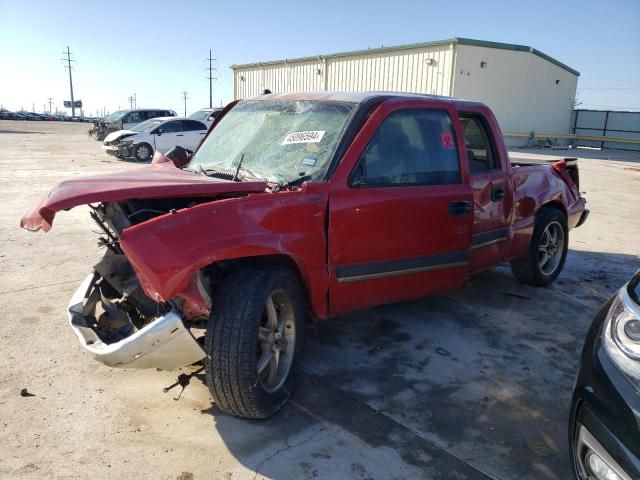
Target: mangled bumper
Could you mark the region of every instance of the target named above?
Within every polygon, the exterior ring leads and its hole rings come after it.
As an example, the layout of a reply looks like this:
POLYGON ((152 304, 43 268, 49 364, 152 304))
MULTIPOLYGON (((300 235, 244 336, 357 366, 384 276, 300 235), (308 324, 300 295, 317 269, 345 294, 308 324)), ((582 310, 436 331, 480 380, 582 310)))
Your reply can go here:
POLYGON ((117 157, 122 158, 131 156, 132 152, 130 147, 126 145, 103 145, 102 148, 107 154, 117 157))
POLYGON ((93 314, 91 306, 86 303, 87 297, 96 281, 96 275, 90 274, 76 291, 69 302, 68 311, 70 325, 78 339, 82 348, 100 362, 111 367, 124 368, 159 368, 165 370, 173 370, 193 363, 205 357, 205 353, 196 340, 185 326, 179 315, 172 311, 155 319, 131 335, 115 343, 107 344, 103 342, 89 325, 88 318, 93 314))

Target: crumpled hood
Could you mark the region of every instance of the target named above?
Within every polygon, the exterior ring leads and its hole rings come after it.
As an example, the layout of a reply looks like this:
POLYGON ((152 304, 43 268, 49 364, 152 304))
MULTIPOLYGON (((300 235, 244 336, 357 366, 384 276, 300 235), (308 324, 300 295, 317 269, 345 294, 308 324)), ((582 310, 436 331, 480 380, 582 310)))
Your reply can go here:
POLYGON ((137 132, 130 130, 119 130, 114 132, 113 132, 108 135, 105 137, 103 142, 105 145, 109 143, 125 137, 127 137, 139 134, 141 132, 137 132))
POLYGON ((137 169, 111 174, 63 181, 56 186, 46 195, 28 212, 22 218, 20 224, 23 228, 34 231, 40 230, 49 231, 56 212, 70 209, 76 206, 85 204, 132 199, 168 198, 175 197, 199 197, 214 196, 224 193, 239 193, 264 192, 267 185, 263 182, 236 182, 199 175, 176 168, 171 162, 159 164, 153 164, 137 169))

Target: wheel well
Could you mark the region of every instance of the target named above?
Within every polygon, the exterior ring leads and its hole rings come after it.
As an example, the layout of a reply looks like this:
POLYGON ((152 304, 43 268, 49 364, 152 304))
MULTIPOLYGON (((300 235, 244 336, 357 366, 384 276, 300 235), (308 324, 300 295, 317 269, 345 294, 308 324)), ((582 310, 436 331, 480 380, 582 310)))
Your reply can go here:
POLYGON ((217 290, 231 272, 240 268, 253 267, 283 267, 289 269, 296 277, 304 293, 305 301, 309 308, 310 296, 307 283, 298 265, 290 256, 283 254, 274 254, 270 255, 263 255, 226 260, 214 263, 205 267, 201 270, 209 282, 209 289, 212 297, 217 290))
POLYGON ((550 202, 543 204, 540 208, 538 212, 539 216, 541 212, 546 209, 547 210, 551 209, 561 212, 564 217, 566 222, 567 216, 567 215, 566 211, 564 207, 560 202, 554 201, 550 201, 550 202))

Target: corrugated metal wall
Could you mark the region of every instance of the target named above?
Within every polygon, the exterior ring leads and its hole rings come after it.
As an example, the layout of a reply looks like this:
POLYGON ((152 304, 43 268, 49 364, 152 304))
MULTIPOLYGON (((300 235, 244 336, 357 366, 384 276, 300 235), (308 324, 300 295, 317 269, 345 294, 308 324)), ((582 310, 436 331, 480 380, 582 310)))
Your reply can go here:
POLYGON ((453 96, 481 101, 492 108, 503 130, 522 131, 534 131, 552 133, 570 133, 572 114, 578 77, 564 69, 530 52, 461 45, 457 45, 456 63, 454 79, 453 96), (481 67, 481 62, 486 62, 485 66, 481 67))
POLYGON ((352 91, 361 91, 365 90, 380 91, 391 91, 450 95, 450 85, 453 54, 450 46, 433 47, 412 49, 344 57, 331 58, 327 59, 328 83, 327 90, 352 91))
POLYGON ((234 99, 247 98, 261 94, 267 88, 275 93, 297 91, 310 91, 323 90, 323 66, 322 61, 306 61, 289 63, 269 64, 234 70, 234 99))
MULTIPOLYGON (((423 93, 457 97, 484 102, 493 109, 504 131, 532 131, 552 133, 569 133, 577 83, 577 75, 529 51, 447 43, 435 45, 379 50, 332 56, 236 67, 234 71, 234 98, 248 98, 259 94, 268 87, 274 93, 329 90, 338 91, 393 91, 423 93)), ((510 144, 527 142, 522 139, 509 139, 510 144)))
POLYGON ((316 91, 325 90, 358 91, 368 90, 413 92, 441 95, 450 95, 451 74, 453 63, 453 50, 451 44, 439 46, 381 52, 366 53, 341 57, 332 57, 321 59, 268 64, 234 69, 234 99, 245 98, 257 95, 267 88, 276 93, 299 91, 316 91))

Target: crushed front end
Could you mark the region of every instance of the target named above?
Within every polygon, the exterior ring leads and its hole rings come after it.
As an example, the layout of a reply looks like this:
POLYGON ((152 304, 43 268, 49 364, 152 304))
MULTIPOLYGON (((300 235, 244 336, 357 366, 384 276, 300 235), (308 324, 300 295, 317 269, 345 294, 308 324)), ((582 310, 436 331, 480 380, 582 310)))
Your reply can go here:
MULTIPOLYGON (((181 299, 158 303, 146 296, 134 271, 119 245, 119 236, 123 229, 162 214, 166 214, 170 209, 168 202, 160 200, 136 200, 123 202, 112 202, 91 206, 91 215, 98 225, 102 234, 98 243, 107 250, 103 257, 73 295, 68 307, 69 322, 83 349, 105 365, 122 368, 156 368, 171 370, 194 363, 205 357, 205 353, 187 325, 207 317, 206 308, 198 308, 181 299)), ((184 204, 188 199, 181 199, 184 204)))
POLYGON ((105 136, 102 147, 103 151, 110 155, 120 158, 127 158, 133 156, 133 141, 128 138, 136 135, 136 132, 128 132, 124 131, 119 133, 112 133, 105 136))

